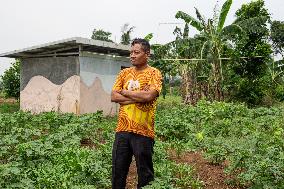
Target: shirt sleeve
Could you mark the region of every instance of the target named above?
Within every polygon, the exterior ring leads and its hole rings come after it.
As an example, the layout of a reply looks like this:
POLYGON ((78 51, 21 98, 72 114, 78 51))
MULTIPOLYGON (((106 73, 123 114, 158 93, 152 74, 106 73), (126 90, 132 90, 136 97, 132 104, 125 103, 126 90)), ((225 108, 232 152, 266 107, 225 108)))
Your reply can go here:
POLYGON ((155 90, 160 94, 162 87, 162 75, 160 71, 156 69, 153 74, 150 82, 150 90, 155 90))
POLYGON ((114 91, 119 91, 123 89, 123 85, 124 71, 123 70, 121 71, 120 72, 117 77, 112 89, 114 91))

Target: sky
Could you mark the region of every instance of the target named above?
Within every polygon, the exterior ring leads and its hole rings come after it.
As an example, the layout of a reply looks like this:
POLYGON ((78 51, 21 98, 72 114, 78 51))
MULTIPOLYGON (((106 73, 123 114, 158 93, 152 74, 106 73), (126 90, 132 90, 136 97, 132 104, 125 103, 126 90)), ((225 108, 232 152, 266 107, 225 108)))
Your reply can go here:
MULTIPOLYGON (((145 0, 141 1, 131 0, 41 0, 1 0, 0 5, 0 54, 3 53, 28 47, 72 37, 79 37, 90 38, 94 28, 112 32, 112 40, 119 43, 121 34, 121 28, 126 22, 131 26, 136 26, 131 37, 143 37, 152 32, 154 36, 150 43, 165 43, 174 40, 173 30, 176 26, 183 27, 183 21, 174 18, 177 11, 183 11, 195 17, 195 7, 207 18, 211 18, 213 14, 213 9, 217 3, 220 9, 225 0, 145 0)), ((266 0, 265 4, 271 14, 273 20, 284 20, 284 0, 266 0)), ((242 4, 250 2, 252 0, 234 0, 225 24, 226 25, 230 24, 235 18, 235 12, 240 8, 242 4)), ((0 74, 1 76, 15 59, 3 58, 0 57, 0 74)), ((190 28, 190 34, 193 36, 196 32, 194 28, 190 28)))

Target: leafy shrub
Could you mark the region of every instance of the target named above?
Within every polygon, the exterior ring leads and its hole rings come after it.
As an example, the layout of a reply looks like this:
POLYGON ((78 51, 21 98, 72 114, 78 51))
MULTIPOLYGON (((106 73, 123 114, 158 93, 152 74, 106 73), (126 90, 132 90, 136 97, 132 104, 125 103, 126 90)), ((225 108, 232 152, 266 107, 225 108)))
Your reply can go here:
MULTIPOLYGON (((112 146, 114 139, 114 128, 117 120, 110 118, 103 118, 101 112, 77 116, 73 114, 59 114, 55 112, 49 112, 36 115, 19 111, 12 113, 0 113, 0 188, 31 188, 62 189, 66 188, 77 189, 106 189, 111 188, 111 182, 112 146), (85 144, 81 141, 89 141, 85 144)), ((193 177, 194 173, 190 165, 178 165, 169 159, 167 153, 168 144, 160 141, 156 141, 154 158, 155 174, 156 179, 153 183, 153 187, 162 188, 196 188, 200 188, 201 184, 199 180, 193 177)), ((147 187, 152 189, 152 186, 147 187)))
POLYGON ((4 73, 2 77, 1 75, 2 83, 2 87, 4 92, 7 97, 14 97, 18 99, 20 96, 20 61, 17 60, 16 62, 12 63, 11 67, 7 70, 4 73))
POLYGON ((242 104, 236 104, 220 102, 212 102, 200 101, 196 107, 184 105, 177 108, 165 109, 160 109, 156 117, 157 123, 156 128, 158 136, 167 142, 177 140, 181 141, 185 145, 189 146, 184 149, 193 150, 198 149, 204 152, 204 156, 213 163, 221 164, 225 160, 229 160, 229 165, 226 172, 238 175, 238 180, 244 187, 257 188, 282 188, 284 185, 284 156, 283 152, 284 148, 284 108, 260 108, 250 109, 242 104))
POLYGON ((18 111, 20 108, 20 107, 19 103, 1 103, 0 106, 0 113, 10 113, 18 111))

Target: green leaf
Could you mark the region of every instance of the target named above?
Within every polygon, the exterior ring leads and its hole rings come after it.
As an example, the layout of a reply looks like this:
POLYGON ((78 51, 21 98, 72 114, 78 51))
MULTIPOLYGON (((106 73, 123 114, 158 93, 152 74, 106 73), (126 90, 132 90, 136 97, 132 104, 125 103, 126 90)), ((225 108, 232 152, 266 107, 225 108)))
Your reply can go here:
POLYGON ((200 22, 196 19, 186 13, 182 12, 183 11, 178 11, 176 15, 174 16, 178 19, 180 18, 182 19, 187 23, 188 23, 197 29, 197 30, 201 31, 205 28, 204 27, 201 22, 200 22))
POLYGON ((153 33, 151 33, 147 34, 144 38, 145 40, 150 41, 153 37, 153 33))
POLYGON ((232 2, 232 0, 227 0, 223 5, 221 11, 218 24, 217 29, 217 30, 219 33, 222 29, 224 25, 226 18, 231 6, 232 2))
POLYGON ((195 8, 197 17, 199 20, 203 25, 204 26, 205 26, 205 22, 206 23, 204 18, 196 7, 195 8))

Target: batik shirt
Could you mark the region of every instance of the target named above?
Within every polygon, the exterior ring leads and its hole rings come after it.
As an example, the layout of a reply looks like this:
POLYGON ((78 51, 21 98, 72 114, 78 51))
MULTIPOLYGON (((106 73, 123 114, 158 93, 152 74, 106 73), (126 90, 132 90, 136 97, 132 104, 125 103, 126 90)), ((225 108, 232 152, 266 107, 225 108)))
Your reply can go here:
MULTIPOLYGON (((119 111, 118 119, 118 123, 116 128, 116 132, 127 131, 125 132, 130 132, 153 138, 155 137, 154 124, 155 113, 156 107, 156 103, 157 97, 153 101, 145 103, 137 103, 125 105, 121 105, 119 111)), ((116 81, 113 87, 113 91, 119 91, 123 89, 132 91, 151 90, 156 90, 160 94, 162 86, 162 76, 159 70, 155 68, 149 66, 143 70, 139 71, 134 68, 136 67, 127 68, 121 71, 117 77, 116 81)))

